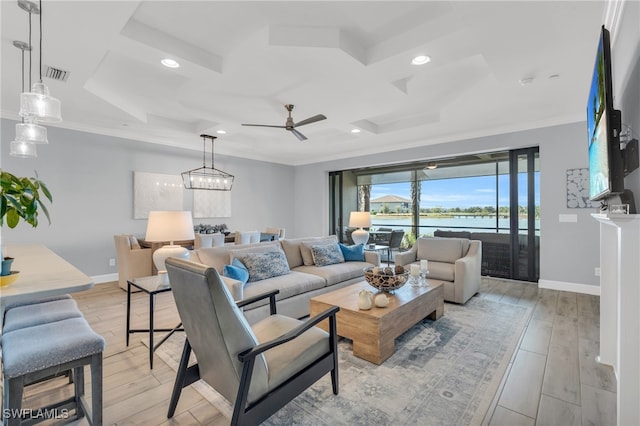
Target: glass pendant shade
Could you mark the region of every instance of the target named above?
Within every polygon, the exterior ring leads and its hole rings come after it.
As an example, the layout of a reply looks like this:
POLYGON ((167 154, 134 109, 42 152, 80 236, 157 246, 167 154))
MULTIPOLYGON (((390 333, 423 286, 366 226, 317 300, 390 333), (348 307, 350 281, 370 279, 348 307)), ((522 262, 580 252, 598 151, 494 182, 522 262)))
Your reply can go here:
POLYGON ((29 157, 37 157, 36 145, 34 143, 23 141, 17 140, 13 140, 10 145, 10 155, 16 157, 28 158, 29 157))
POLYGON ((25 92, 20 95, 20 116, 27 118, 37 119, 37 121, 47 123, 53 123, 62 121, 61 112, 61 104, 59 100, 50 96, 48 88, 43 82, 33 83, 32 92, 25 92))
POLYGON ((22 123, 16 124, 16 136, 15 140, 29 143, 38 144, 48 144, 47 133, 46 127, 39 125, 35 123, 28 123, 22 123))

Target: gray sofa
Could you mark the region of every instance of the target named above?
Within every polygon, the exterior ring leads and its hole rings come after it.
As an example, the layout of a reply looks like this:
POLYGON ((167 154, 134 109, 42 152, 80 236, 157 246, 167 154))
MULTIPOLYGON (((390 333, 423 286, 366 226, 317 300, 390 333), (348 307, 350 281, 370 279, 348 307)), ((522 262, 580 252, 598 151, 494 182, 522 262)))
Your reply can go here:
MULTIPOLYGON (((228 245, 221 247, 200 248, 191 252, 191 261, 214 267, 220 274, 235 300, 240 300, 276 289, 280 291, 277 297, 278 314, 299 318, 309 315, 309 300, 313 297, 363 280, 363 269, 368 266, 379 265, 380 261, 379 253, 364 251, 365 261, 349 261, 323 266, 316 266, 311 251, 311 247, 320 245, 339 244, 336 236, 290 239, 242 245, 228 245), (224 266, 230 265, 235 257, 240 257, 249 253, 264 253, 282 250, 286 259, 290 272, 285 274, 257 281, 243 283, 235 279, 223 276, 224 266)), ((268 299, 244 308, 246 318, 251 324, 269 315, 268 299)))
POLYGON ((426 277, 445 281, 444 292, 444 297, 446 301, 464 304, 470 298, 479 291, 481 282, 481 269, 482 245, 480 241, 461 238, 420 237, 410 250, 396 254, 395 264, 404 266, 413 263, 418 263, 422 260, 428 260, 429 271, 426 277))

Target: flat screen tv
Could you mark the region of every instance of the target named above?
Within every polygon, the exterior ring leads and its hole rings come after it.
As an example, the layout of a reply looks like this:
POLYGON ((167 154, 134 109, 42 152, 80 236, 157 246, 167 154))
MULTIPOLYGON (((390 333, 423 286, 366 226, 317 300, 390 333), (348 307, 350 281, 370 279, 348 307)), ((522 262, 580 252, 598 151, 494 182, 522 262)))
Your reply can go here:
POLYGON ((611 65, 610 33, 602 26, 601 36, 599 42, 587 106, 587 116, 589 151, 590 200, 601 200, 624 191, 624 168, 619 139, 621 127, 621 112, 613 108, 613 90, 611 65))

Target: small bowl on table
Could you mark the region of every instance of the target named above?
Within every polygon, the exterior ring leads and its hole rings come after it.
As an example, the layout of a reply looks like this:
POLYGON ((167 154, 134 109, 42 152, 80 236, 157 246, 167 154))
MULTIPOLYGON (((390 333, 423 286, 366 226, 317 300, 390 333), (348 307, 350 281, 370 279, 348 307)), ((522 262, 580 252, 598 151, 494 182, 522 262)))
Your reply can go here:
POLYGON ((18 279, 19 275, 19 271, 10 271, 10 274, 2 276, 0 276, 0 287, 4 287, 10 285, 18 279))
POLYGON ((392 275, 383 273, 385 268, 379 268, 381 273, 377 274, 373 273, 374 267, 366 267, 363 271, 366 282, 373 287, 382 292, 386 292, 388 293, 398 289, 405 285, 408 280, 410 274, 409 271, 392 275))

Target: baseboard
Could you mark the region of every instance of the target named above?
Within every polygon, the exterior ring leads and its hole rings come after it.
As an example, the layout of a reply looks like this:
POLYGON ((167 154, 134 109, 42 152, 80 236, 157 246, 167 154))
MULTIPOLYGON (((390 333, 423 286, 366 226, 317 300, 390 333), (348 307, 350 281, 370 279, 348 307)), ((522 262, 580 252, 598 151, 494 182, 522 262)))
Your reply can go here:
POLYGON ((539 288, 543 288, 550 289, 580 293, 593 295, 600 296, 600 286, 594 285, 589 285, 576 283, 547 280, 539 279, 538 284, 539 288))
POLYGON ((118 273, 111 273, 113 274, 109 274, 94 276, 91 277, 95 285, 96 284, 100 284, 109 282, 118 281, 118 273))

